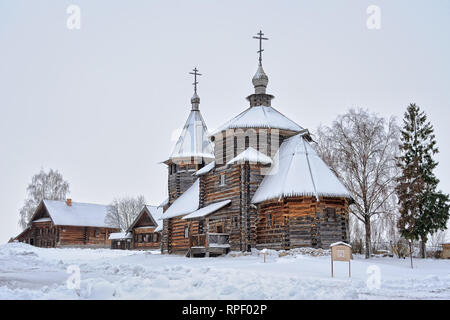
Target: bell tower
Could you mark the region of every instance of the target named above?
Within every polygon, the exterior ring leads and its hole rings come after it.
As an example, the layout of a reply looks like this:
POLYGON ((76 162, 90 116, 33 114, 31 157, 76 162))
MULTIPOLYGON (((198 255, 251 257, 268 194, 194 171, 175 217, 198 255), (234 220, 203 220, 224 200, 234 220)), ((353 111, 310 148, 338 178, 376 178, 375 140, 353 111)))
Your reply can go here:
POLYGON ((201 75, 195 67, 191 73, 194 77, 194 93, 191 99, 191 110, 187 120, 168 160, 164 162, 168 167, 168 184, 169 206, 191 186, 197 178, 194 173, 205 165, 214 160, 214 152, 213 145, 208 137, 207 127, 199 109, 200 99, 197 93, 197 84, 198 86, 197 76, 201 75))

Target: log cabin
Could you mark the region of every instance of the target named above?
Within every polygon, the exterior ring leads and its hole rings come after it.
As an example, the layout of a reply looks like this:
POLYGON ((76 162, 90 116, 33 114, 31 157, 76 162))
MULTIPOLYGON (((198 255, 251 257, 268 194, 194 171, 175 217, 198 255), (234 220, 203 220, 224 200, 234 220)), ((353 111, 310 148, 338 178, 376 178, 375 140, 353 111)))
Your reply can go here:
POLYGON ((42 200, 32 216, 28 227, 20 234, 15 238, 20 242, 24 242, 39 247, 79 247, 106 248, 110 247, 109 234, 120 230, 109 226, 105 222, 105 218, 108 211, 108 206, 104 205, 74 202, 70 198, 64 201, 52 200, 42 200))
POLYGON ((280 250, 302 247, 329 248, 330 244, 340 241, 349 242, 348 222, 349 206, 352 202, 351 194, 322 160, 311 145, 312 140, 308 131, 281 113, 272 106, 274 96, 266 93, 268 79, 260 59, 256 73, 252 80, 255 91, 246 98, 251 106, 208 135, 206 125, 200 114, 196 78, 191 113, 170 158, 165 162, 168 167, 168 184, 169 202, 162 216, 163 222, 162 253, 176 253, 191 256, 211 256, 225 254, 231 250, 242 251, 267 248, 280 250), (199 120, 193 124, 193 112, 199 120))
POLYGON ((134 221, 127 230, 127 234, 131 237, 131 249, 148 250, 161 250, 161 239, 162 221, 160 220, 163 209, 161 206, 156 206, 146 205, 141 211, 134 221))

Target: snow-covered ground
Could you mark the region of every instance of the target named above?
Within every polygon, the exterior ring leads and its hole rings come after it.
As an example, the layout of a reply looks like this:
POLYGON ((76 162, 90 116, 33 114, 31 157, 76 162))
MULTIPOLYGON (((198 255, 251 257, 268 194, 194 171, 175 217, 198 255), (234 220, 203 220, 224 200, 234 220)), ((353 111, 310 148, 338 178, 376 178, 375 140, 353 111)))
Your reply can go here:
POLYGON ((171 255, 161 255, 156 252, 130 251, 99 249, 44 249, 18 243, 0 245, 0 299, 450 299, 450 260, 414 259, 415 269, 411 269, 409 260, 393 258, 373 258, 368 261, 357 255, 351 264, 352 277, 348 280, 348 263, 335 261, 335 278, 330 278, 330 256, 312 256, 298 253, 281 256, 271 250, 264 264, 263 256, 256 253, 215 258, 188 258, 171 255), (80 271, 80 285, 77 289, 76 272, 78 267, 80 271))

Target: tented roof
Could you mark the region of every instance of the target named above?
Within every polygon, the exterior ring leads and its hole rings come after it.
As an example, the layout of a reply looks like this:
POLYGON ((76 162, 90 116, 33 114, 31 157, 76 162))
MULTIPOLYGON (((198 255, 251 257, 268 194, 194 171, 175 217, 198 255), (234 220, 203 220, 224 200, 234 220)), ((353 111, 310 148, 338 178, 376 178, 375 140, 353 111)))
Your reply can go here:
POLYGON ((317 196, 342 197, 351 198, 351 194, 340 181, 301 134, 285 139, 274 158, 274 163, 255 193, 252 202, 257 203, 273 199, 280 199, 285 197, 302 196, 317 196))
POLYGON ((209 140, 208 135, 207 127, 203 119, 199 110, 191 110, 190 114, 186 122, 175 146, 174 147, 169 159, 172 160, 189 158, 193 157, 195 158, 214 159, 214 148, 212 142, 209 140))
POLYGON ((303 128, 270 106, 255 106, 247 109, 238 115, 215 130, 212 134, 213 135, 228 129, 243 128, 268 128, 295 131, 301 131, 303 128))

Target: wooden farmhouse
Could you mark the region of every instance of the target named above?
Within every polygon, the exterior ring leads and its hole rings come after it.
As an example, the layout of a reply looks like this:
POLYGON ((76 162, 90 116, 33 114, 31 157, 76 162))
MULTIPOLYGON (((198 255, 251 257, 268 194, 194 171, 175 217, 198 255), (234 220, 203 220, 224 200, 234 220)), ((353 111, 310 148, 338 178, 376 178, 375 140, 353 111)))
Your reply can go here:
POLYGON ((159 250, 161 247, 161 240, 162 220, 160 220, 162 214, 163 208, 162 206, 154 206, 146 205, 135 219, 128 229, 124 232, 114 233, 110 234, 111 246, 112 249, 127 249, 150 250, 159 250))
POLYGON ((110 247, 110 242, 109 237, 110 233, 119 231, 119 229, 109 227, 105 222, 105 218, 108 211, 108 206, 104 205, 73 202, 70 198, 65 201, 49 200, 43 200, 38 207, 31 218, 28 227, 20 234, 16 238, 17 241, 26 243, 40 247, 92 247, 103 248, 110 247))
POLYGON ((273 95, 267 94, 268 77, 264 71, 260 57, 257 71, 252 80, 255 91, 247 97, 249 107, 208 135, 206 126, 199 109, 200 99, 197 94, 195 78, 195 93, 191 100, 192 107, 188 119, 169 159, 165 162, 168 168, 168 186, 169 200, 163 215, 162 252, 185 254, 189 256, 204 256, 224 254, 230 250, 249 251, 253 248, 287 249, 301 247, 329 248, 330 244, 340 241, 348 242, 348 207, 352 200, 351 195, 326 164, 321 159, 311 145, 312 141, 308 131, 272 107, 273 95))

